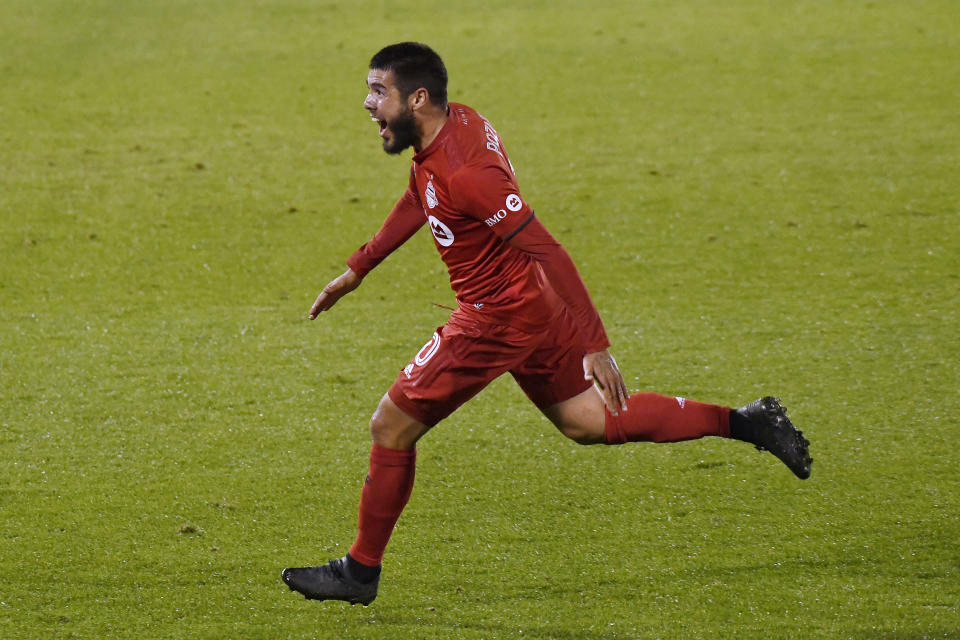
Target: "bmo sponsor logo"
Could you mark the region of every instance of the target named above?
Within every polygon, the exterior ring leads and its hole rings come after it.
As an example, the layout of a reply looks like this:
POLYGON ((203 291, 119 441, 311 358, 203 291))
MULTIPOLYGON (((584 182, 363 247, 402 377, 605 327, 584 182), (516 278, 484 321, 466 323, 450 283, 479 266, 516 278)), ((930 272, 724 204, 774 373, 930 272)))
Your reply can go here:
POLYGON ((510 194, 506 199, 505 203, 506 209, 500 209, 490 217, 484 220, 485 224, 489 227, 492 227, 507 217, 507 211, 516 212, 522 208, 523 203, 518 194, 510 194))
POLYGON ((505 218, 506 218, 507 214, 505 210, 501 209, 496 213, 492 216, 484 220, 484 221, 488 227, 492 227, 505 218))
POLYGON ((438 244, 446 248, 454 243, 454 235, 451 229, 441 221, 433 216, 428 216, 428 221, 431 231, 438 244))

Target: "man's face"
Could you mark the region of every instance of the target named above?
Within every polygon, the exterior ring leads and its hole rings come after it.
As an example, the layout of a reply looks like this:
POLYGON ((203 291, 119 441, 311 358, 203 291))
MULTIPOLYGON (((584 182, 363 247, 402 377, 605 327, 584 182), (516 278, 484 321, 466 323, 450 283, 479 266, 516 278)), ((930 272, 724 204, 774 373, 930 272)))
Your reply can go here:
POLYGON ((363 106, 370 114, 372 119, 378 122, 384 150, 391 154, 398 154, 418 141, 417 130, 413 112, 395 84, 393 71, 370 69, 367 79, 368 93, 363 106))

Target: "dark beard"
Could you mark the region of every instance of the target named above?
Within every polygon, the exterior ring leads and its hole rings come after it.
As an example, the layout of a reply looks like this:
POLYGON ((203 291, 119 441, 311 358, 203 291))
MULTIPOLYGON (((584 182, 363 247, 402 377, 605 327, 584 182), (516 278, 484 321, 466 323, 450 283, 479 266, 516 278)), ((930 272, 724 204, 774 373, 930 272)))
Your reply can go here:
POLYGON ((385 139, 383 143, 384 150, 389 154, 398 154, 413 145, 417 142, 417 135, 416 124, 412 110, 408 109, 402 113, 393 121, 388 121, 387 125, 392 135, 392 143, 385 139))

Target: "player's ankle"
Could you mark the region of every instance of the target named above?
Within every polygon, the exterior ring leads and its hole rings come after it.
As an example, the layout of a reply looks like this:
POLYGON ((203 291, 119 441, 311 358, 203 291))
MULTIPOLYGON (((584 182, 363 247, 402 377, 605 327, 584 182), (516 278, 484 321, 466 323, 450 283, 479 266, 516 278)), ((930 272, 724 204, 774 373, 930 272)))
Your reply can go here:
POLYGON ((729 411, 730 438, 750 443, 756 443, 755 426, 750 419, 740 413, 737 409, 729 411))
POLYGON ((351 577, 355 578, 359 582, 365 584, 373 582, 381 573, 381 565, 372 566, 361 563, 355 559, 348 553, 346 556, 348 568, 351 577))

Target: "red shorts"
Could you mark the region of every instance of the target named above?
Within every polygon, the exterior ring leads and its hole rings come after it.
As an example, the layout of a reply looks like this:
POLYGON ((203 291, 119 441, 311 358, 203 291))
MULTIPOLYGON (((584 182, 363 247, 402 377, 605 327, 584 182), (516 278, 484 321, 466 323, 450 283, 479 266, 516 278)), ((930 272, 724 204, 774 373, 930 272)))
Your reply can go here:
POLYGON ((481 322, 456 310, 445 325, 439 328, 414 358, 400 373, 388 393, 393 402, 408 415, 429 426, 434 425, 452 413, 502 373, 510 372, 529 398, 542 410, 577 395, 590 387, 592 383, 584 379, 582 359, 587 351, 571 314, 564 306, 555 319, 540 332, 530 333, 505 325, 481 322))

